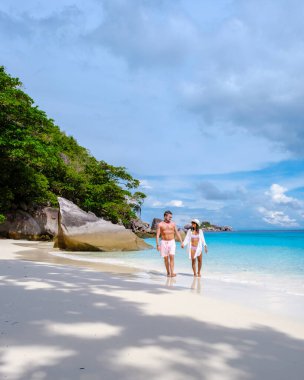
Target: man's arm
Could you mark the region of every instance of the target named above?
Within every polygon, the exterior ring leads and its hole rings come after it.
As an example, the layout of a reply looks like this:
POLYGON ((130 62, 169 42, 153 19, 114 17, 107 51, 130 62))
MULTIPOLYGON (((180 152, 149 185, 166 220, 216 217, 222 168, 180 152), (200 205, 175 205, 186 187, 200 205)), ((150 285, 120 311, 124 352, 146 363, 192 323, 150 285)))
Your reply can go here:
POLYGON ((182 244, 182 239, 180 234, 178 230, 177 229, 176 223, 174 226, 175 230, 175 232, 181 244, 182 244))
POLYGON ((158 251, 160 251, 159 236, 160 238, 160 222, 157 227, 156 238, 156 246, 158 251))

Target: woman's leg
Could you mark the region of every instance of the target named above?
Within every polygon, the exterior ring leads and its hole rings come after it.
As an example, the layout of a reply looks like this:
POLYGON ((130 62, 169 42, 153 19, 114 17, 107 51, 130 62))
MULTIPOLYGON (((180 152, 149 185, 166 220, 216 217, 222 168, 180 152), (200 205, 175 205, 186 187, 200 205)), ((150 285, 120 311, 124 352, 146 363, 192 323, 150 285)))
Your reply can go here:
POLYGON ((194 276, 196 276, 197 272, 196 271, 196 260, 195 256, 196 252, 196 248, 195 247, 191 247, 191 253, 192 267, 194 276))
POLYGON ((201 275, 202 261, 202 256, 203 256, 201 252, 200 256, 197 257, 198 263, 198 277, 202 276, 201 275))
POLYGON ((197 275, 196 270, 196 259, 194 259, 196 258, 192 259, 192 267, 194 276, 196 276, 197 275))

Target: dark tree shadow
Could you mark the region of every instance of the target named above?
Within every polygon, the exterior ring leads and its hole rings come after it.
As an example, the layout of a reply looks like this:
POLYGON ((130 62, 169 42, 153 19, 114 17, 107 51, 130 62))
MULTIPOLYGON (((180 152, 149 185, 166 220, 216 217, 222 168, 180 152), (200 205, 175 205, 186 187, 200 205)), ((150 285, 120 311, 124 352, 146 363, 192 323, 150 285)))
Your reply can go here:
POLYGON ((143 283, 139 284, 122 277, 82 269, 13 260, 1 261, 0 286, 1 311, 0 332, 0 379, 14 380, 119 379, 207 379, 246 379, 250 380, 265 379, 302 379, 304 371, 304 341, 267 327, 259 326, 252 328, 230 328, 189 318, 162 315, 160 305, 160 312, 151 314, 143 308, 137 298, 138 292, 154 295, 161 301, 162 295, 173 291, 161 285, 143 283))

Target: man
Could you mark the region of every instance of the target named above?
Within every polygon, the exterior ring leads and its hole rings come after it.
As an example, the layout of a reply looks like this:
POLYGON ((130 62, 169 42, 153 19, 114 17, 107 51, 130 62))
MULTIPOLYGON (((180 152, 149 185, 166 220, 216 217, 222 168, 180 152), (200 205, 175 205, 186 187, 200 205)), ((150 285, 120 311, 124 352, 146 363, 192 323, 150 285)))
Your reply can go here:
POLYGON ((156 238, 157 249, 161 254, 164 259, 164 263, 166 268, 168 277, 175 277, 176 275, 174 271, 174 257, 176 248, 175 237, 175 233, 182 244, 181 237, 174 222, 172 222, 172 212, 168 210, 164 214, 164 220, 158 224, 156 238), (161 236, 161 242, 159 245, 159 239, 161 236))

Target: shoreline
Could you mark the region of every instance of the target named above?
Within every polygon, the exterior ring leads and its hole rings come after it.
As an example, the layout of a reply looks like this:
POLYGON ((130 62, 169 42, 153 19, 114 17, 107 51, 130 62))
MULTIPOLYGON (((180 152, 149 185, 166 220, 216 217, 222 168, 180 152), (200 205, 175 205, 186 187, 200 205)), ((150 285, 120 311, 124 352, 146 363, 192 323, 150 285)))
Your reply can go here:
MULTIPOLYGON (((53 263, 41 258, 50 245, 33 242, 0 240, 0 262, 1 266, 0 289, 2 303, 0 325, 0 377, 9 380, 54 380, 80 379, 84 380, 111 379, 142 380, 166 379, 179 380, 186 378, 244 380, 301 378, 303 372, 304 322, 281 314, 274 310, 258 309, 243 302, 235 302, 233 293, 243 292, 243 298, 254 298, 247 288, 236 288, 230 286, 220 289, 209 281, 202 281, 201 286, 193 289, 179 286, 178 279, 175 284, 166 283, 167 279, 159 273, 142 272, 135 269, 110 265, 87 267, 52 257, 53 263), (223 292, 221 299, 215 295, 223 292), (34 261, 38 254, 41 261, 34 261)), ((194 280, 188 276, 189 284, 194 280)))
POLYGON ((189 272, 181 272, 177 271, 177 276, 173 278, 168 278, 165 273, 161 259, 159 259, 159 269, 153 268, 145 268, 141 266, 129 265, 122 263, 108 262, 108 258, 103 259, 99 257, 95 260, 90 257, 85 257, 81 251, 77 257, 75 252, 63 251, 53 247, 53 243, 49 242, 32 242, 6 239, 13 244, 19 247, 15 257, 19 259, 47 264, 63 265, 105 273, 115 276, 127 277, 133 281, 142 283, 158 285, 177 290, 190 291, 202 296, 217 299, 221 301, 226 300, 236 305, 244 306, 257 311, 266 311, 274 315, 291 318, 296 321, 300 321, 304 320, 304 298, 303 294, 294 294, 257 283, 252 283, 247 280, 241 281, 238 279, 214 278, 203 272, 202 278, 194 278, 189 267, 189 272), (66 257, 71 254, 70 258, 66 257))

